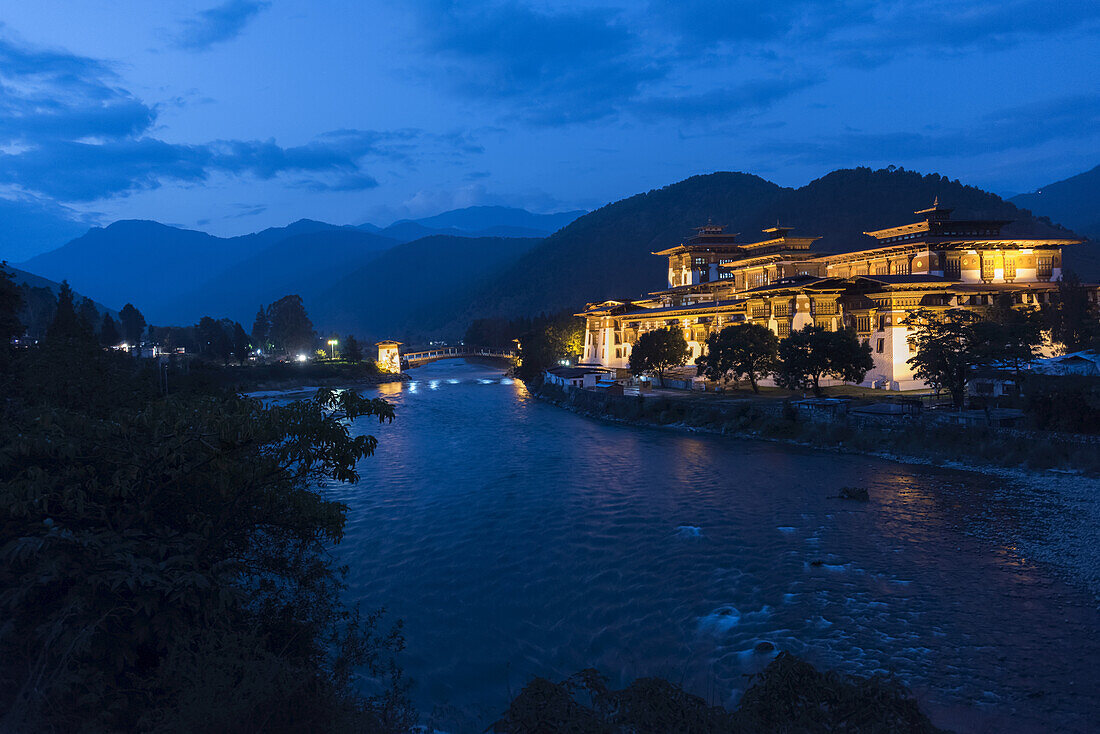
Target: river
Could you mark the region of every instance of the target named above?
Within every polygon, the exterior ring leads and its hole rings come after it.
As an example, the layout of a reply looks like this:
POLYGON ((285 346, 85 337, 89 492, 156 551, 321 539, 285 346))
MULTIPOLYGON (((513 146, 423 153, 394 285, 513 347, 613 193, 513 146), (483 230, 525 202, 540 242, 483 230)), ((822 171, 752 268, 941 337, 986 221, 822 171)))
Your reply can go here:
POLYGON ((639 676, 663 676, 714 702, 733 706, 750 675, 772 658, 753 649, 763 640, 825 668, 863 675, 891 671, 908 684, 937 723, 963 731, 1085 731, 1100 718, 1100 615, 1094 597, 1033 560, 1010 540, 1031 523, 1026 504, 1012 501, 1035 489, 978 473, 907 464, 766 442, 606 424, 542 403, 494 367, 452 360, 415 369, 411 382, 380 387, 398 413, 392 425, 358 420, 352 430, 379 436, 378 453, 360 464, 361 481, 331 490, 349 505, 348 527, 336 555, 350 566, 348 599, 404 619, 408 647, 402 658, 418 707, 448 731, 482 731, 532 675, 559 679, 586 667, 597 667, 619 686, 639 676), (845 485, 868 487, 873 501, 863 504, 828 498, 845 485))

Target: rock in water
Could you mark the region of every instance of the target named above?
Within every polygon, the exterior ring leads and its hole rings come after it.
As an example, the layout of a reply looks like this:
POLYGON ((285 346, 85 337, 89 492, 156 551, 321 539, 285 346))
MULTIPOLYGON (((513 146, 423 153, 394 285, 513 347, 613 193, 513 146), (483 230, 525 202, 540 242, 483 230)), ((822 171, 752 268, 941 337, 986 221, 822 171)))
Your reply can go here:
POLYGON ((836 498, 865 502, 869 500, 869 493, 866 488, 852 487, 846 487, 841 488, 836 498))

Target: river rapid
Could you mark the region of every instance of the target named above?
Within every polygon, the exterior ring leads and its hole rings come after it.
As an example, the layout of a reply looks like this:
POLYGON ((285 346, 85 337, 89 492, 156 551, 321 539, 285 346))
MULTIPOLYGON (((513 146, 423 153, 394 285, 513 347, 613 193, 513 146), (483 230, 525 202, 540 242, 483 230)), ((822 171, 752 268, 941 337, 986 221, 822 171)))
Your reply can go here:
POLYGON ((452 360, 413 369, 410 383, 383 385, 376 392, 394 403, 398 418, 391 424, 357 420, 352 431, 379 437, 378 453, 360 463, 361 481, 329 489, 349 506, 347 534, 334 553, 350 567, 348 600, 404 620, 408 646, 401 658, 419 708, 448 732, 484 731, 532 675, 559 679, 588 666, 598 668, 617 686, 642 676, 666 677, 714 703, 734 706, 751 673, 761 670, 775 653, 754 652, 760 641, 804 657, 821 668, 864 675, 892 672, 910 686, 936 723, 961 731, 1090 731, 1100 720, 1100 611, 1093 596, 1020 549, 1042 519, 1049 534, 1050 517, 1036 519, 1027 499, 1037 491, 1033 482, 757 441, 606 424, 534 400, 521 383, 501 376, 500 368, 452 360), (829 499, 846 484, 870 489, 870 504, 829 499))

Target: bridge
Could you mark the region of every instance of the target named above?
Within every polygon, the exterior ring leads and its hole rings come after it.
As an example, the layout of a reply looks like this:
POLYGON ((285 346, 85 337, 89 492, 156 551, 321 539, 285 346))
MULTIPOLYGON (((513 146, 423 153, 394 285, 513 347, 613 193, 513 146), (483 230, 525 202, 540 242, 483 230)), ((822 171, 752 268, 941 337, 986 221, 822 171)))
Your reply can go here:
POLYGON ((513 348, 493 348, 473 346, 457 346, 455 347, 442 347, 424 351, 400 353, 401 369, 408 369, 420 366, 438 360, 466 357, 471 357, 512 360, 516 355, 513 348))

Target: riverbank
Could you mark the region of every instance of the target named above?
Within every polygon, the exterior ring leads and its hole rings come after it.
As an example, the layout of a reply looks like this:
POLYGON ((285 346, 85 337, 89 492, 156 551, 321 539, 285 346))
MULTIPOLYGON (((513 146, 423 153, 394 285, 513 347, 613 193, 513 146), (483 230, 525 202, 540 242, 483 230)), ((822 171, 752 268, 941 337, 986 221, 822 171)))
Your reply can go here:
POLYGON ((410 381, 409 375, 403 373, 395 374, 381 371, 372 363, 314 362, 301 364, 284 362, 261 365, 191 368, 192 377, 209 382, 221 387, 249 393, 326 387, 337 388, 366 389, 389 383, 410 381))
POLYGON ((811 417, 799 413, 790 401, 759 401, 711 402, 698 400, 696 396, 617 396, 544 384, 531 390, 541 399, 580 414, 616 422, 788 442, 801 445, 866 454, 913 463, 949 464, 981 471, 992 469, 1032 472, 1051 470, 1100 476, 1100 447, 1087 436, 1078 440, 1059 434, 1046 435, 1038 431, 1017 431, 979 425, 956 425, 910 417, 891 417, 875 421, 821 413, 811 417))

